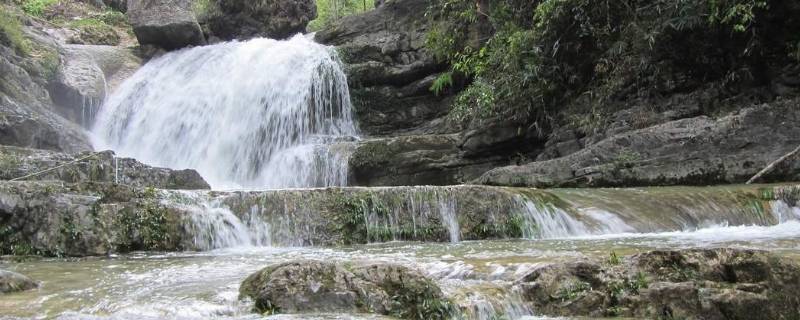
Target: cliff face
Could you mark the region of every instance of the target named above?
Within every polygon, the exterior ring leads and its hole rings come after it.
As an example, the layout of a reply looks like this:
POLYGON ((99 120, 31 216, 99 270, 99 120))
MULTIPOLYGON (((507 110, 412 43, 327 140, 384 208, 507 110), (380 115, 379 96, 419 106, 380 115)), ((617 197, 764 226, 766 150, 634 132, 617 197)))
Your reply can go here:
MULTIPOLYGON (((348 69, 357 117, 366 139, 350 162, 355 185, 452 184, 467 182, 528 186, 596 186, 742 183, 774 160, 797 147, 795 109, 800 88, 797 29, 800 6, 790 1, 720 3, 700 0, 667 6, 659 1, 622 1, 611 6, 584 0, 517 2, 509 0, 484 1, 476 8, 473 1, 455 1, 444 7, 435 1, 395 0, 365 14, 349 17, 316 34, 317 41, 337 46, 348 69)), ((788 162, 765 181, 793 180, 798 171, 788 162)))

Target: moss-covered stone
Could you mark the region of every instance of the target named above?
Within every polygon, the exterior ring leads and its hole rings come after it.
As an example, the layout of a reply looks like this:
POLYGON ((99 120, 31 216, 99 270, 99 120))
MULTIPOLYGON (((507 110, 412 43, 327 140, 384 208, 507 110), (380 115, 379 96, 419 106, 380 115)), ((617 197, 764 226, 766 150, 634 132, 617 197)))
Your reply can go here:
POLYGON ((437 285, 417 272, 402 266, 391 264, 374 264, 346 266, 335 262, 309 261, 294 261, 267 267, 253 274, 244 280, 240 288, 240 298, 252 298, 255 302, 255 311, 268 314, 284 313, 333 312, 363 312, 390 315, 405 319, 450 319, 455 308, 451 301, 446 299, 437 285))

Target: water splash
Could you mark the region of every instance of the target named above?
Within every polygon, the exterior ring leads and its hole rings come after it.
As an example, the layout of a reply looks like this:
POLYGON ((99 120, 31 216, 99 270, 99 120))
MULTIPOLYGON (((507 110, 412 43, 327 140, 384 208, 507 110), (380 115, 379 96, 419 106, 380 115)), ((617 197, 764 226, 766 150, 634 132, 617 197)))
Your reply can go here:
POLYGON ((352 118, 352 109, 345 75, 332 48, 317 44, 301 35, 288 40, 255 39, 244 42, 233 42, 187 49, 167 54, 148 63, 122 85, 104 104, 93 128, 93 141, 96 149, 112 149, 122 156, 133 157, 149 164, 172 168, 195 168, 215 188, 258 188, 335 186, 346 184, 348 148, 331 147, 339 142, 352 140, 357 131, 352 118))

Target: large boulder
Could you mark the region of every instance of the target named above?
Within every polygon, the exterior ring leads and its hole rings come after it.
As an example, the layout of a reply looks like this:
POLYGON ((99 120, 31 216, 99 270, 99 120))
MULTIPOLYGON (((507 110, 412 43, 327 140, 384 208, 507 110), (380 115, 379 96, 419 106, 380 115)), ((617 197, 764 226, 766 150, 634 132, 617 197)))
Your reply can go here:
POLYGON ((141 59, 137 57, 127 48, 95 45, 64 45, 59 49, 64 62, 60 67, 53 81, 50 82, 49 89, 53 102, 57 106, 56 111, 64 117, 86 128, 90 128, 99 109, 107 95, 120 85, 123 80, 133 74, 141 65, 141 59))
MULTIPOLYGON (((800 112, 796 107, 800 98, 793 98, 747 108, 717 119, 706 116, 680 119, 641 129, 622 132, 583 147, 574 135, 565 134, 563 143, 557 144, 567 155, 559 158, 494 169, 482 175, 475 183, 494 185, 541 187, 566 186, 633 186, 656 185, 701 185, 744 182, 772 162, 797 147, 796 137, 800 134, 800 112)), ((800 161, 793 160, 782 163, 763 181, 790 181, 800 178, 800 161)))
POLYGON ((0 270, 0 294, 11 293, 30 290, 38 287, 38 284, 33 280, 28 277, 21 274, 9 271, 0 270))
POLYGON ((317 14, 315 1, 311 0, 212 0, 203 18, 203 24, 207 27, 210 34, 224 40, 238 39, 243 40, 256 37, 265 37, 279 39, 288 38, 298 33, 305 33, 308 23, 316 18, 317 14))
POLYGON ((518 284, 524 298, 541 314, 555 316, 577 316, 600 317, 615 316, 660 319, 793 319, 785 316, 800 314, 800 266, 788 259, 783 259, 763 251, 729 249, 694 249, 673 251, 654 251, 621 258, 614 255, 607 261, 586 261, 546 265, 534 270, 520 279, 518 284))
POLYGON ((57 44, 43 34, 37 32, 32 28, 19 26, 29 42, 31 52, 16 51, 13 45, 0 41, 0 144, 53 150, 65 152, 76 152, 92 150, 88 138, 80 127, 58 115, 54 110, 47 86, 58 70, 60 63, 57 44))
POLYGON ((169 50, 179 49, 184 47, 205 44, 205 39, 202 31, 194 14, 193 7, 194 1, 190 0, 129 0, 127 4, 127 14, 140 45, 154 45, 169 50))
POLYGON ((245 279, 240 288, 240 297, 254 299, 256 312, 264 313, 358 312, 391 315, 407 319, 448 319, 453 306, 444 296, 437 285, 417 272, 402 266, 390 264, 379 264, 361 265, 350 267, 335 262, 309 261, 304 260, 284 263, 264 268, 245 279))

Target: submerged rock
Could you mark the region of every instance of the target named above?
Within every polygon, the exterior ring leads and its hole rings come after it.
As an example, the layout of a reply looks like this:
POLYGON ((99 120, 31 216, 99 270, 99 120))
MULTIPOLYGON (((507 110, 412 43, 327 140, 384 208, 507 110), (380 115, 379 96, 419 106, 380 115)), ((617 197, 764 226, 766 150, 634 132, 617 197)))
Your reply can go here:
POLYGON ((174 50, 189 46, 205 44, 205 39, 193 11, 193 0, 128 0, 127 5, 127 14, 140 45, 154 45, 169 50, 174 50))
POLYGON ((253 274, 243 281, 240 290, 240 298, 252 298, 255 302, 255 311, 263 313, 358 312, 391 315, 407 319, 448 319, 454 307, 443 295, 440 288, 433 282, 415 271, 402 266, 391 264, 374 264, 350 266, 332 262, 314 261, 295 261, 271 266, 253 274))
POLYGON ((555 316, 588 316, 593 317, 612 316, 678 319, 792 319, 786 315, 800 315, 800 267, 796 263, 762 251, 729 249, 693 249, 672 251, 653 251, 622 258, 613 256, 606 262, 592 261, 554 264, 541 267, 522 277, 518 284, 522 289, 524 298, 540 313, 555 316))
POLYGON ((9 271, 0 270, 0 294, 17 292, 30 290, 38 287, 38 284, 33 280, 28 277, 21 274, 9 271))
POLYGON ((311 0, 211 0, 203 19, 203 24, 208 27, 210 34, 224 40, 238 39, 243 40, 256 37, 266 37, 278 39, 288 38, 299 33, 305 33, 308 23, 316 18, 317 14, 315 1, 311 0))

